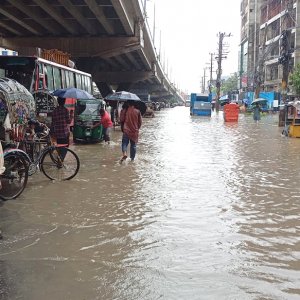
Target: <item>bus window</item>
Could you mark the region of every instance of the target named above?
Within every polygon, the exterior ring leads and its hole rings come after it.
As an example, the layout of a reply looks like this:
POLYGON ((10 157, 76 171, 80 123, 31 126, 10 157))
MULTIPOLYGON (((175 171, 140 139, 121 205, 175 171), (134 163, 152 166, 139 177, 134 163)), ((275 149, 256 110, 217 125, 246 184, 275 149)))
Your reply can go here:
POLYGON ((88 91, 91 95, 92 93, 92 81, 91 77, 88 77, 88 91))
POLYGON ((84 76, 84 84, 85 82, 84 90, 90 92, 89 89, 89 85, 90 87, 89 82, 89 78, 86 76, 84 76))
POLYGON ((86 85, 85 76, 83 75, 81 75, 82 81, 82 89, 85 90, 86 90, 86 85))
POLYGON ((47 65, 46 68, 46 83, 48 90, 52 91, 54 90, 53 79, 53 67, 49 65, 47 65))
POLYGON ((69 87, 75 87, 75 79, 74 81, 75 74, 74 73, 69 71, 69 78, 70 82, 69 85, 70 83, 69 87))
POLYGON ((57 89, 61 89, 62 85, 61 78, 60 69, 56 67, 53 68, 54 74, 54 88, 57 89))
POLYGON ((65 88, 69 88, 70 86, 70 72, 66 70, 65 71, 65 88))
POLYGON ((39 74, 38 89, 44 89, 44 85, 43 87, 44 83, 43 85, 44 79, 44 74, 40 73, 39 74))
POLYGON ((35 90, 38 89, 44 89, 45 87, 44 71, 44 67, 43 64, 40 63, 36 66, 38 66, 37 72, 38 76, 38 80, 35 90))
POLYGON ((81 76, 80 74, 76 74, 76 88, 81 89, 82 89, 81 76))
POLYGON ((67 71, 66 72, 66 81, 68 82, 68 86, 67 87, 69 88, 74 87, 74 76, 73 72, 67 71))
POLYGON ((67 87, 66 84, 65 70, 62 69, 60 70, 61 74, 61 82, 62 88, 66 88, 67 87))

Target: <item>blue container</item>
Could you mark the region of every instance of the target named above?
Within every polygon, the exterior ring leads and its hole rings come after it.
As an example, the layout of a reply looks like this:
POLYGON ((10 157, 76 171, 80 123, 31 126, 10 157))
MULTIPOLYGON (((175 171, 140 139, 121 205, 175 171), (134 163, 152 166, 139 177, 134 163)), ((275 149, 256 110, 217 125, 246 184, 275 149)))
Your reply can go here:
POLYGON ((211 99, 212 99, 211 95, 200 94, 192 93, 191 96, 190 113, 191 115, 206 116, 211 116, 211 99))

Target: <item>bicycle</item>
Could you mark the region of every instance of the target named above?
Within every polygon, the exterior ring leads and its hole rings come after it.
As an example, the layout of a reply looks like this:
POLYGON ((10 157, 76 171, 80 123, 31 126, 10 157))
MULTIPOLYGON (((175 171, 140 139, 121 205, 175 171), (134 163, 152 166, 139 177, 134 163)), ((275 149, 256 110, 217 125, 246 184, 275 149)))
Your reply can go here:
POLYGON ((39 170, 41 170, 45 176, 51 180, 69 180, 76 176, 80 167, 80 162, 78 157, 75 152, 69 149, 66 144, 60 145, 51 142, 49 135, 49 128, 45 127, 48 129, 46 134, 43 137, 42 143, 36 135, 32 140, 22 140, 22 147, 26 150, 31 149, 29 154, 15 146, 9 145, 4 151, 4 165, 6 169, 1 176, 1 180, 4 184, 5 188, 0 189, 0 197, 4 200, 14 199, 20 195, 26 186, 28 178, 39 170), (44 143, 44 148, 40 145, 44 143))
POLYGON ((46 177, 52 180, 69 180, 76 176, 79 170, 80 166, 80 162, 78 157, 75 152, 68 148, 66 144, 59 145, 52 141, 49 134, 50 130, 46 125, 42 125, 45 127, 45 132, 41 134, 35 134, 31 141, 25 138, 22 143, 25 149, 30 160, 27 159, 29 166, 28 174, 30 176, 37 172, 37 170, 41 170, 46 177))

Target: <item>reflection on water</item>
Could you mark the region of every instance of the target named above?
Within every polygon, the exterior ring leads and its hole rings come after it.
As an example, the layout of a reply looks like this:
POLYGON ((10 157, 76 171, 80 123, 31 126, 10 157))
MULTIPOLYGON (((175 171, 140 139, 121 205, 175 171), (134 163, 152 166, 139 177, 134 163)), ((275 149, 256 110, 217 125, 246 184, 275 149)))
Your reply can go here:
POLYGON ((241 115, 238 124, 224 124, 221 113, 210 118, 189 117, 189 108, 179 107, 158 112, 154 119, 145 119, 139 144, 137 161, 119 164, 121 135, 120 131, 114 131, 112 145, 79 145, 73 146, 81 161, 81 171, 71 182, 52 183, 40 174, 32 178, 27 189, 18 200, 6 202, 0 209, 0 224, 6 237, 0 244, 0 299, 279 299, 300 299, 300 186, 300 140, 283 138, 277 125, 278 116, 265 116, 259 124, 255 124, 250 116, 241 115))

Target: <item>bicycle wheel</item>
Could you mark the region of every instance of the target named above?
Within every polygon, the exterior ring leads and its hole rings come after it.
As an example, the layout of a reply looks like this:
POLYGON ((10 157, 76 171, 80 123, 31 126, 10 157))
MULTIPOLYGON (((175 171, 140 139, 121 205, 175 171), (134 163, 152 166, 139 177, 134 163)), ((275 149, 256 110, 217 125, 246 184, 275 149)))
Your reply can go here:
POLYGON ((28 179, 28 165, 23 157, 19 156, 21 155, 10 153, 12 154, 7 154, 4 158, 4 162, 5 170, 1 177, 1 181, 2 187, 0 190, 0 197, 4 200, 8 200, 16 198, 22 193, 26 186, 28 179))
POLYGON ((45 176, 52 180, 69 180, 73 178, 78 173, 80 165, 79 159, 77 155, 71 150, 67 148, 61 147, 50 147, 44 154, 41 159, 40 167, 45 176))

